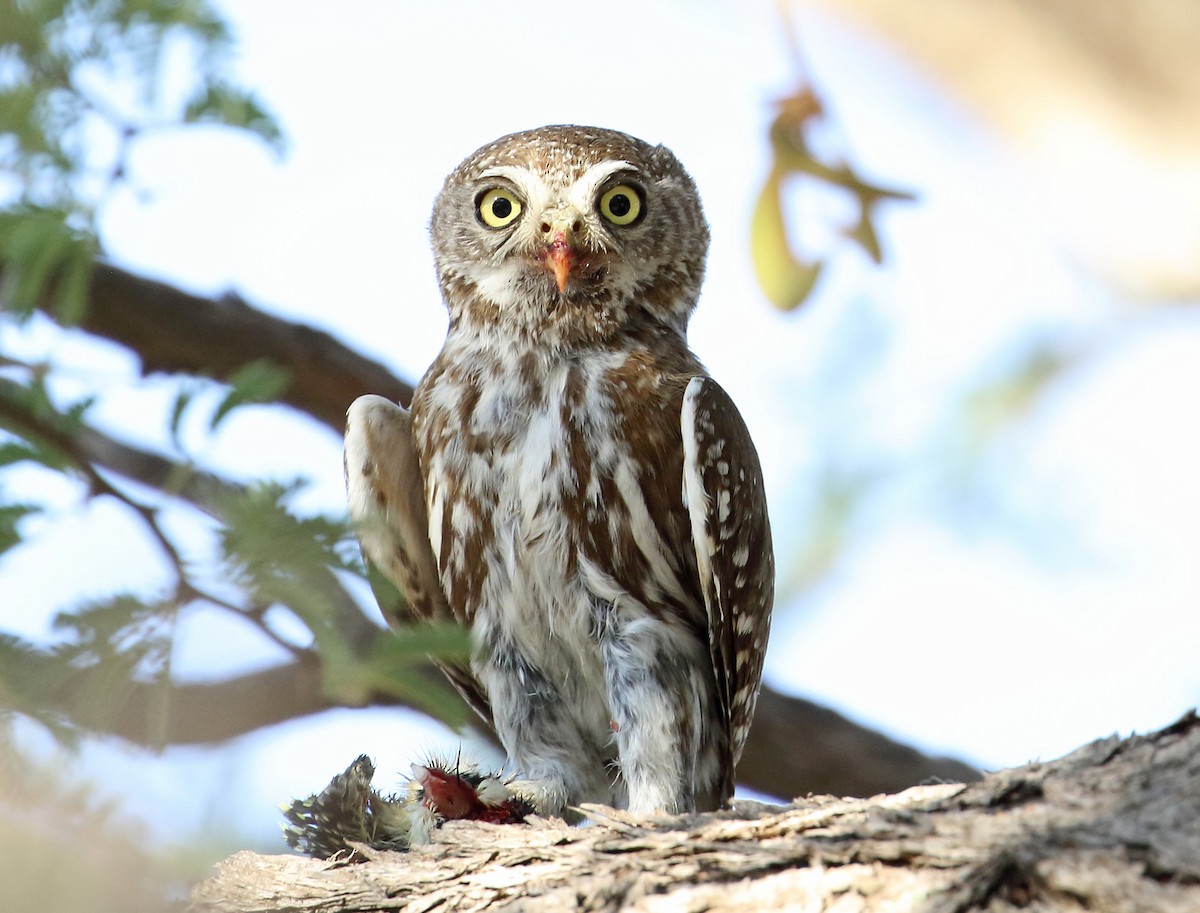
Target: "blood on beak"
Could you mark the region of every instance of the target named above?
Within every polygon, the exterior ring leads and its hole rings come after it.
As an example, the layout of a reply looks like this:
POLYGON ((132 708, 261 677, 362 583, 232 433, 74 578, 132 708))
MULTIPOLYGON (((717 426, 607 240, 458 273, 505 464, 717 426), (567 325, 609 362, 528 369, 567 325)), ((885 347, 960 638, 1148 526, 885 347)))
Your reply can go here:
POLYGON ((565 292, 571 270, 577 264, 578 258, 577 251, 564 232, 558 232, 548 247, 546 254, 546 267, 553 275, 560 292, 565 292))

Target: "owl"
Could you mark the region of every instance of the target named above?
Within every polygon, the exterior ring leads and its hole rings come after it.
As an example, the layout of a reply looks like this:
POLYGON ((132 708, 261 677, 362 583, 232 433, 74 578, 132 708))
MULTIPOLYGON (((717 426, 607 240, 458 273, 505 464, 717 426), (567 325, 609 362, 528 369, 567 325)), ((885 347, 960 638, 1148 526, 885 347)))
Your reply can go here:
POLYGON ((367 557, 397 584, 414 619, 458 618, 470 631, 473 649, 469 665, 443 667, 462 693, 493 727, 540 812, 555 813, 580 802, 603 803, 640 813, 709 810, 726 804, 755 707, 773 599, 773 552, 759 459, 741 415, 687 346, 687 329, 704 273, 709 236, 695 184, 671 151, 610 129, 550 126, 504 136, 473 153, 448 176, 433 208, 431 232, 437 275, 450 320, 445 344, 416 389, 410 412, 378 396, 361 397, 349 409, 345 454, 350 507, 367 557))

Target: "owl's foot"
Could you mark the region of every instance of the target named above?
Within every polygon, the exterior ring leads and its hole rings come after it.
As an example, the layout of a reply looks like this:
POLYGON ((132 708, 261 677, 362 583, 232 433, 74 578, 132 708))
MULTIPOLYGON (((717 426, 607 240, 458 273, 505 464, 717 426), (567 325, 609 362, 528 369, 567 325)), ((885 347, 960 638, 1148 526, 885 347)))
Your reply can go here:
POLYGON ((569 808, 567 789, 559 780, 524 778, 518 776, 506 782, 506 786, 515 796, 519 796, 528 803, 534 814, 543 817, 560 817, 572 822, 580 817, 569 808))

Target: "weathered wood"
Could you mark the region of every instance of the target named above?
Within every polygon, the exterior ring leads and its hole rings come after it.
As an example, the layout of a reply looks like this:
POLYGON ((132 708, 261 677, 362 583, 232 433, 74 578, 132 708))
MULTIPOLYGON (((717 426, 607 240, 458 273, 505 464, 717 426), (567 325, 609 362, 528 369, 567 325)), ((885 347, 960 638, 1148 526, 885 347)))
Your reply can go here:
POLYGON ((437 832, 434 844, 406 853, 371 853, 364 864, 239 853, 221 864, 217 875, 194 888, 192 913, 268 911, 614 911, 894 911, 1150 911, 1166 913, 1200 910, 1200 720, 1190 714, 1172 727, 1148 736, 1099 740, 1059 760, 990 774, 978 783, 929 785, 864 800, 809 797, 784 808, 741 802, 731 812, 651 821, 589 806, 593 825, 576 829, 555 821, 502 827, 455 821, 437 832))

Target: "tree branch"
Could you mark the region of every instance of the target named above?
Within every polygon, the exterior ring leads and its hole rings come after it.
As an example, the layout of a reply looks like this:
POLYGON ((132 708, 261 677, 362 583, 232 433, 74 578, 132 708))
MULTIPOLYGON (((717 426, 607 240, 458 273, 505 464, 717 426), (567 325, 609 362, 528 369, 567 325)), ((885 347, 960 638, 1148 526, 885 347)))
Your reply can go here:
POLYGON ((1200 721, 1193 714, 1160 732, 1121 741, 1115 737, 1095 742, 1057 761, 997 772, 974 784, 938 784, 865 800, 815 796, 785 808, 738 802, 732 812, 676 817, 638 817, 587 805, 592 827, 574 828, 554 819, 513 826, 454 820, 432 833, 432 844, 406 853, 360 850, 364 863, 240 852, 219 866, 217 875, 196 887, 190 900, 193 913, 263 913, 304 910, 356 913, 384 910, 536 911, 699 910, 723 913, 775 910, 958 913, 1023 909, 1054 912, 1200 910, 1200 721))
POLYGON ((245 495, 245 487, 241 484, 158 453, 120 441, 92 427, 84 425, 73 438, 78 456, 108 471, 169 496, 180 499, 212 517, 219 516, 221 502, 245 495))
POLYGON ((339 706, 323 692, 320 662, 314 656, 217 682, 171 683, 129 681, 116 694, 111 687, 105 687, 105 701, 95 700, 95 678, 110 686, 100 670, 81 670, 46 696, 46 705, 89 731, 114 735, 137 745, 158 749, 168 745, 212 744, 339 706))
POLYGON ((244 486, 161 454, 120 441, 86 424, 74 429, 68 434, 47 418, 37 414, 21 401, 19 384, 0 377, 0 418, 24 436, 46 442, 75 462, 93 465, 172 497, 179 498, 211 516, 217 516, 221 501, 245 494, 244 486))
POLYGON ((812 792, 844 796, 868 796, 883 792, 894 792, 933 778, 954 781, 970 781, 979 778, 979 771, 955 759, 926 756, 919 751, 851 721, 832 709, 764 687, 759 697, 754 721, 737 771, 738 782, 765 794, 788 798, 812 792))
MULTIPOLYGON (((375 361, 367 359, 327 333, 301 323, 285 320, 251 307, 234 294, 215 299, 201 297, 101 262, 96 264, 87 311, 80 329, 126 346, 141 358, 143 373, 184 372, 224 379, 248 363, 265 358, 291 372, 291 382, 280 400, 322 422, 340 435, 344 429, 346 409, 357 396, 372 392, 406 404, 411 398, 413 388, 375 361)), ((49 299, 41 307, 51 317, 56 316, 49 299)))
MULTIPOLYGON (((244 486, 157 453, 119 441, 85 424, 68 434, 52 422, 25 407, 17 397, 5 394, 19 386, 0 377, 0 417, 27 436, 47 443, 84 470, 93 483, 98 477, 93 467, 98 467, 158 491, 166 496, 180 499, 219 520, 227 506, 247 494, 244 486)), ((322 584, 335 617, 334 622, 350 647, 360 655, 381 630, 367 618, 359 605, 331 572, 323 577, 322 584)), ((98 493, 111 494, 136 510, 145 511, 145 506, 135 504, 104 482, 98 493)), ((189 582, 184 587, 199 598, 209 598, 189 582)), ((235 610, 253 623, 259 623, 252 612, 235 610)), ((186 577, 182 563, 177 561, 179 573, 186 577)))

